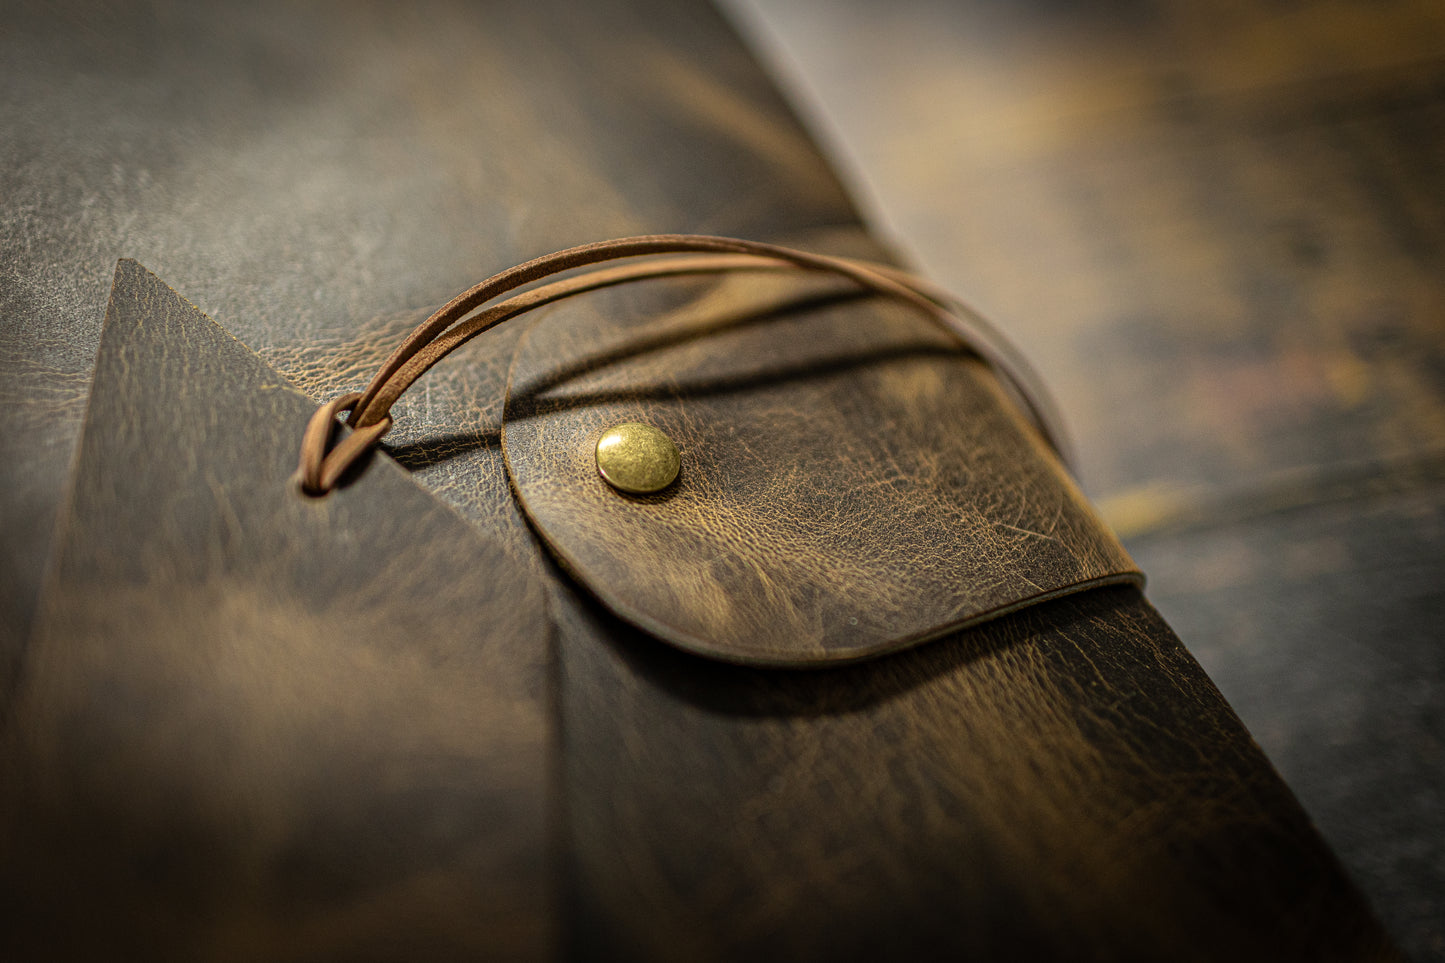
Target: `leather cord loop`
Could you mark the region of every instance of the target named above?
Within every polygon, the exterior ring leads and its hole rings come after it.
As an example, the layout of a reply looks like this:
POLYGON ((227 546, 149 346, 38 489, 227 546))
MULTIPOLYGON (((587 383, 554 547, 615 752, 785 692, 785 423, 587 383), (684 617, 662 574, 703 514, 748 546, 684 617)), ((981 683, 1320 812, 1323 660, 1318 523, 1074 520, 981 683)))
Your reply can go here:
POLYGON ((311 495, 326 494, 351 464, 378 442, 393 424, 389 409, 416 380, 449 353, 490 328, 529 311, 584 292, 649 278, 750 270, 800 270, 840 275, 868 290, 904 301, 940 323, 967 349, 989 364, 1059 456, 1068 463, 1061 425, 1046 390, 1021 355, 994 326, 968 306, 911 274, 886 265, 806 252, 767 243, 701 235, 646 235, 585 244, 537 258, 496 274, 454 298, 424 321, 392 352, 364 391, 349 393, 322 406, 311 419, 303 436, 298 473, 302 490, 311 495), (474 310, 506 293, 557 274, 620 259, 653 256, 651 261, 595 269, 523 291, 473 314, 474 310), (328 447, 336 416, 346 412, 353 431, 332 449, 328 447), (657 255, 688 255, 657 259, 657 255))
POLYGON ((389 414, 376 424, 354 430, 334 448, 326 451, 332 431, 337 428, 336 415, 352 411, 362 396, 360 392, 351 392, 324 404, 310 418, 303 436, 302 451, 298 472, 298 478, 302 492, 314 496, 324 495, 333 488, 340 477, 360 456, 373 447, 392 426, 393 422, 389 414))

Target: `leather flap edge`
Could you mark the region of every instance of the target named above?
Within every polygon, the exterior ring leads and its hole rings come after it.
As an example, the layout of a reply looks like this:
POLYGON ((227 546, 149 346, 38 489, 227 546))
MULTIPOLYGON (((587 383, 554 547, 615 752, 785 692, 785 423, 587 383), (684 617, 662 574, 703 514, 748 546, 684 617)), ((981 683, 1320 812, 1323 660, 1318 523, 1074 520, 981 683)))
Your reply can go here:
MULTIPOLYGON (((561 565, 614 613, 667 642, 701 655, 746 664, 803 667, 857 660, 908 647, 1050 598, 1105 584, 1143 583, 1138 568, 988 370, 925 317, 826 280, 749 273, 720 280, 672 281, 617 290, 560 305, 534 322, 519 344, 509 380, 503 437, 508 473, 525 513, 561 565), (678 480, 657 495, 626 495, 601 479, 595 461, 596 442, 610 427, 631 421, 664 431, 683 452, 678 480)), ((854 257, 867 241, 854 234, 827 246, 854 257)))

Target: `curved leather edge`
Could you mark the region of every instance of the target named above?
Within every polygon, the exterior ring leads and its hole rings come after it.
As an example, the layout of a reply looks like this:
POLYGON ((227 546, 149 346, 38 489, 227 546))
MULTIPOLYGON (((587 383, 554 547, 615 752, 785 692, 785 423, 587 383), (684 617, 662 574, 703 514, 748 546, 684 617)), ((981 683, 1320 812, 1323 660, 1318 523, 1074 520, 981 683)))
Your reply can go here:
MULTIPOLYGON (((532 525, 571 577, 615 613, 650 634, 695 654, 734 663, 796 668, 847 663, 904 649, 1043 601, 1102 585, 1143 583, 1139 570, 989 372, 928 320, 901 306, 858 297, 850 288, 810 278, 748 276, 637 286, 562 305, 534 321, 518 344, 509 378, 502 444, 511 484, 532 525), (626 496, 609 488, 597 475, 592 452, 602 430, 625 421, 651 422, 673 436, 685 453, 683 474, 672 488, 653 496, 626 496)), ((812 240, 812 247, 855 256, 879 256, 865 236, 851 231, 812 240)))
POLYGON ((715 641, 693 636, 682 630, 629 605, 625 599, 608 593, 605 581, 578 578, 570 562, 557 545, 543 539, 559 564, 573 580, 616 616, 649 634, 693 655, 735 665, 788 670, 820 669, 869 661, 935 641, 961 631, 968 630, 1039 604, 1094 589, 1123 585, 1143 588, 1147 579, 1141 572, 1127 572, 1090 579, 1031 597, 975 615, 959 622, 942 625, 926 633, 898 639, 888 645, 857 652, 830 652, 793 660, 772 657, 769 653, 751 654, 720 649, 715 641))

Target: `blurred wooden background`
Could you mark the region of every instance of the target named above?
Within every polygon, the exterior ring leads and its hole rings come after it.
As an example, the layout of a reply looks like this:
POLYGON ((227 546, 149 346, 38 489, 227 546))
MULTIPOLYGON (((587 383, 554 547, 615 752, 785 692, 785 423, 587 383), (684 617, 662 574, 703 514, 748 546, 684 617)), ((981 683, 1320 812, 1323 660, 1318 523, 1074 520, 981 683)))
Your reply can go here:
POLYGON ((922 271, 975 303, 1012 333, 1053 387, 1069 419, 1085 485, 1151 576, 1150 594, 1243 717, 1411 955, 1445 961, 1445 4, 1435 0, 1239 0, 1190 4, 1148 0, 894 0, 728 0, 725 5, 843 169, 877 229, 922 271))

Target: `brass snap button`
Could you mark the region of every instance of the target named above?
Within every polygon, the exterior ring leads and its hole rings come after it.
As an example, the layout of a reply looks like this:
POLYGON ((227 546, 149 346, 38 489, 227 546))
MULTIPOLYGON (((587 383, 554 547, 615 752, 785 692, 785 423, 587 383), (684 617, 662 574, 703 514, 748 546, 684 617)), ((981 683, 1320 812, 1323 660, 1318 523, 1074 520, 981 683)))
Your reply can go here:
POLYGON ((597 444, 595 457, 599 473, 606 482, 620 491, 636 494, 651 494, 668 487, 676 478, 680 470, 680 454, 672 440, 661 431, 649 425, 637 423, 626 423, 611 428, 602 435, 597 444))

